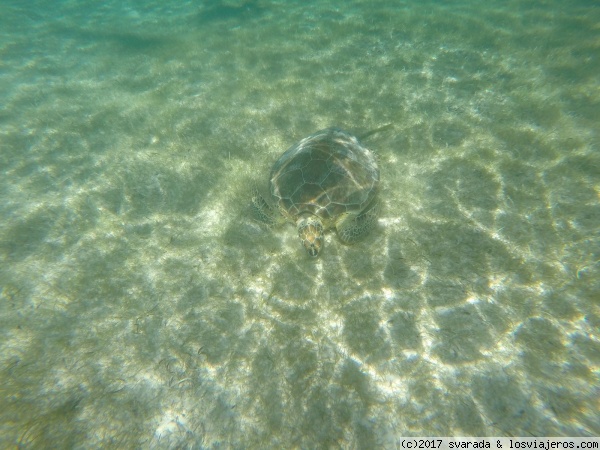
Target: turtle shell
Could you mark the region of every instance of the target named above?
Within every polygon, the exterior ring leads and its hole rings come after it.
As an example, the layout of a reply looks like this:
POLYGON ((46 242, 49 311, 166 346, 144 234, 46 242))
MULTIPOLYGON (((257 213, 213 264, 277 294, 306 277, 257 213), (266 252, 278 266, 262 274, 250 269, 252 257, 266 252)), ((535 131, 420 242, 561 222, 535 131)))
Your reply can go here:
POLYGON ((313 214, 322 219, 327 228, 343 213, 359 213, 369 205, 377 193, 379 181, 379 170, 374 153, 362 145, 353 135, 336 128, 329 128, 317 132, 305 138, 287 150, 273 166, 270 178, 270 191, 280 210, 290 220, 296 220, 300 215, 313 214))

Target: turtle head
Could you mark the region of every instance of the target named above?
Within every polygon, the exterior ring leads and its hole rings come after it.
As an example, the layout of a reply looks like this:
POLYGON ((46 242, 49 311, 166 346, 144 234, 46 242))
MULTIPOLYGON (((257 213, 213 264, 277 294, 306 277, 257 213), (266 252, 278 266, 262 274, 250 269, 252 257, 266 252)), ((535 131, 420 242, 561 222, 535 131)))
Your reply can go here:
POLYGON ((323 244, 323 226, 319 218, 311 215, 302 217, 297 222, 297 230, 303 246, 311 257, 317 257, 323 244))

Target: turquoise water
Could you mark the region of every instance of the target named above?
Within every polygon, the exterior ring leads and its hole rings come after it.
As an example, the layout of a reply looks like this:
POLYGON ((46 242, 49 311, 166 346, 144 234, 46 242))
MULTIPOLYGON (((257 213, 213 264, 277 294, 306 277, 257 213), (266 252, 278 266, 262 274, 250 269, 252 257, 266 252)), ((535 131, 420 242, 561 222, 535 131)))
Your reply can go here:
POLYGON ((64 2, 2 0, 0 18, 0 448, 396 448, 398 435, 588 436, 600 434, 600 126, 600 8, 590 1, 356 1, 64 2), (356 246, 343 246, 331 232, 317 261, 307 258, 292 226, 267 231, 251 220, 248 206, 253 185, 265 190, 270 167, 293 142, 332 124, 360 134, 389 123, 394 127, 369 137, 365 143, 377 153, 381 168, 381 216, 375 232, 356 246))

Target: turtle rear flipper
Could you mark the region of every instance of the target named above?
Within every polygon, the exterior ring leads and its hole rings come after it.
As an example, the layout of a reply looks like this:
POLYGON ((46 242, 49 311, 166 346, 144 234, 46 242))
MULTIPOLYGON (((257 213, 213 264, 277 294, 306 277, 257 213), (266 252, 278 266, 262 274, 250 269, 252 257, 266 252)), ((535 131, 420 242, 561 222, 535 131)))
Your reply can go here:
POLYGON ((375 227, 379 213, 380 206, 377 200, 373 205, 359 215, 351 214, 346 214, 341 217, 336 224, 336 229, 340 240, 346 244, 353 244, 367 236, 371 230, 375 227))
POLYGON ((277 221, 276 220, 274 214, 273 208, 269 205, 259 192, 255 187, 252 191, 252 204, 253 218, 258 221, 266 225, 271 226, 275 225, 277 221))

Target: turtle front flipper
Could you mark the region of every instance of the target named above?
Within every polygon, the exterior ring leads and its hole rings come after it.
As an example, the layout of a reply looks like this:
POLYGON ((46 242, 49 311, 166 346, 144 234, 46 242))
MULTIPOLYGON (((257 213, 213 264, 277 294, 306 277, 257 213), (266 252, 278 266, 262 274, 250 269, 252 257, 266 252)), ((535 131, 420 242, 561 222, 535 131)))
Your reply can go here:
POLYGON ((277 221, 276 220, 273 212, 273 208, 268 204, 259 192, 255 187, 252 191, 252 206, 253 216, 256 220, 269 226, 275 225, 277 221))
POLYGON ((340 240, 346 244, 352 244, 366 237, 376 224, 379 213, 379 202, 375 201, 373 205, 358 215, 354 214, 345 214, 336 222, 336 229, 340 240))

